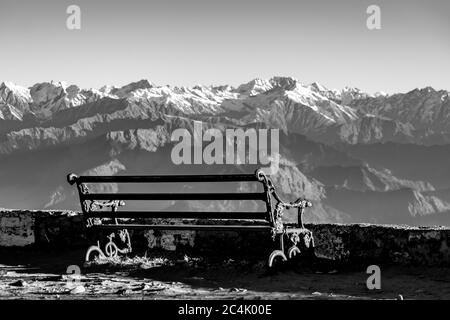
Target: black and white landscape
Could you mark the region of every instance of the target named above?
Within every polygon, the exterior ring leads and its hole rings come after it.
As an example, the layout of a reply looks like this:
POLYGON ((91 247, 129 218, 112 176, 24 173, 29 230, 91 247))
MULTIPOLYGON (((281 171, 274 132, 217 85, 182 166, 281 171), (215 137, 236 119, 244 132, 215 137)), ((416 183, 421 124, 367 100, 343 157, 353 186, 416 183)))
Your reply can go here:
MULTIPOLYGON (((164 86, 141 80, 119 88, 108 86, 97 89, 85 89, 59 82, 38 83, 28 88, 8 82, 0 84, 0 206, 6 208, 35 209, 80 209, 76 193, 65 181, 66 173, 109 175, 132 174, 214 173, 253 172, 257 165, 176 165, 171 161, 171 132, 177 128, 192 128, 194 120, 202 121, 205 126, 219 128, 280 128, 280 170, 274 179, 283 196, 291 200, 303 195, 315 204, 304 219, 316 222, 362 222, 419 225, 450 225, 450 92, 429 87, 393 94, 368 94, 356 88, 328 89, 318 83, 307 84, 290 77, 274 77, 270 79, 256 79, 236 87, 227 85, 182 87, 164 86)), ((190 202, 177 205, 199 208, 208 204, 190 202)), ((101 186, 111 192, 117 191, 117 185, 101 186)), ((236 204, 220 203, 224 210, 236 204)))

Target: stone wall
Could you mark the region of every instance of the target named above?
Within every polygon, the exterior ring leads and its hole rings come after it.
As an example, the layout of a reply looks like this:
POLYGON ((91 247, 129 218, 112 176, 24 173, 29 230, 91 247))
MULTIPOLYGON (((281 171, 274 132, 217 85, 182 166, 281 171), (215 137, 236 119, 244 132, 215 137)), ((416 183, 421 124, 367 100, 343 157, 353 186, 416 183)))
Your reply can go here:
POLYGON ((46 211, 24 210, 3 210, 0 211, 0 247, 18 247, 30 245, 77 244, 84 239, 80 213, 72 211, 46 211))
MULTIPOLYGON (((306 226, 313 231, 317 255, 345 263, 389 263, 411 265, 450 266, 450 227, 418 227, 396 226, 364 224, 315 224, 306 226)), ((37 211, 3 210, 0 214, 0 247, 23 246, 72 248, 79 247, 85 247, 96 242, 95 235, 85 231, 80 214, 72 211, 37 211)), ((250 254, 266 257, 268 251, 274 247, 269 235, 264 233, 248 232, 222 232, 218 233, 185 231, 150 231, 131 232, 134 247, 147 249, 152 248, 158 248, 168 250, 191 250, 210 255, 250 254)))
POLYGON ((32 244, 35 242, 34 225, 35 221, 33 215, 28 212, 8 211, 4 211, 0 213, 0 246, 24 246, 32 244))
POLYGON ((415 227, 388 225, 358 224, 318 224, 308 226, 314 233, 316 245, 316 253, 335 260, 354 263, 388 263, 412 265, 450 266, 450 227, 415 227))

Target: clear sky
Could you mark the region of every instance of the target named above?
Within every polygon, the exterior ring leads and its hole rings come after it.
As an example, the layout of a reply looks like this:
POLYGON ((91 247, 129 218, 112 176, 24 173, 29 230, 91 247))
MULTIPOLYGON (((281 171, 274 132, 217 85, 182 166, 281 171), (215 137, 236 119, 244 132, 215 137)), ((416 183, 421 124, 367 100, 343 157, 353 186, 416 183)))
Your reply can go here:
POLYGON ((292 76, 306 83, 317 81, 331 88, 341 88, 345 86, 356 86, 366 91, 405 92, 417 87, 432 86, 437 89, 450 90, 450 0, 317 0, 311 1, 289 0, 147 0, 68 0, 49 1, 45 0, 0 0, 0 81, 11 81, 27 87, 37 82, 60 80, 86 87, 99 87, 106 84, 119 85, 143 79, 162 85, 228 84, 237 85, 258 77, 267 78, 277 75, 292 76), (67 8, 71 3, 81 7, 81 30, 70 31, 66 28, 67 8), (366 26, 367 8, 371 3, 381 7, 381 30, 368 30, 366 26))

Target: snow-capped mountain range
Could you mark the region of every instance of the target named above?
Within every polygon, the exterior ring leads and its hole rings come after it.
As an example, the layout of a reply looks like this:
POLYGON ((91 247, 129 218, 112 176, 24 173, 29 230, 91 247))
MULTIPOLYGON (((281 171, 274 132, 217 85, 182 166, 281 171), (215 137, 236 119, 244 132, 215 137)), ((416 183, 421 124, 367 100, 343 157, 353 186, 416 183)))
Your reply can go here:
POLYGON ((355 88, 347 87, 341 90, 329 89, 318 83, 304 84, 293 78, 285 77, 275 77, 271 79, 255 79, 236 88, 229 86, 206 86, 184 87, 157 86, 146 80, 131 83, 120 88, 105 86, 99 89, 82 89, 75 85, 68 85, 63 82, 47 82, 35 84, 28 89, 9 82, 3 82, 0 86, 0 119, 16 121, 30 120, 38 124, 44 123, 56 117, 60 112, 97 102, 96 107, 113 99, 118 100, 125 99, 125 103, 141 105, 162 105, 184 115, 221 115, 235 119, 238 113, 242 123, 257 121, 292 132, 304 134, 322 142, 342 142, 351 144, 385 142, 389 141, 402 142, 412 142, 426 145, 447 143, 450 130, 450 92, 442 90, 437 91, 429 87, 408 92, 390 95, 379 93, 372 95, 355 88))
MULTIPOLYGON (((270 79, 256 79, 238 86, 204 86, 182 87, 160 86, 143 79, 121 87, 105 86, 99 89, 85 89, 62 82, 42 82, 27 88, 5 81, 0 87, 0 206, 32 208, 77 208, 74 192, 62 182, 68 172, 107 174, 135 173, 144 174, 182 172, 187 169, 170 164, 171 130, 181 127, 190 127, 195 119, 217 128, 257 126, 280 129, 280 152, 283 166, 275 179, 288 199, 302 193, 315 201, 311 221, 372 222, 421 224, 450 223, 450 192, 450 172, 445 157, 450 155, 450 92, 442 90, 438 91, 430 87, 389 95, 384 93, 368 94, 356 88, 329 89, 319 83, 306 84, 290 77, 274 77, 270 79)), ((201 167, 190 171, 205 172, 254 170, 249 167, 212 167, 201 167)), ((109 186, 113 192, 118 186, 109 186)))

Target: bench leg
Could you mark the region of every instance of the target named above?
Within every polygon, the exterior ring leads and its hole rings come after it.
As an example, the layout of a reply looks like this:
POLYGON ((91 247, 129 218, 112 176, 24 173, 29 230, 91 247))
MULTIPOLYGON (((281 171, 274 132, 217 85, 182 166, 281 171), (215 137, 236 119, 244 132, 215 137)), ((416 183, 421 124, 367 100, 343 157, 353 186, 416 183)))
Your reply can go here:
POLYGON ((283 236, 285 235, 281 233, 281 234, 276 235, 279 237, 280 249, 273 250, 269 257, 268 262, 268 267, 271 268, 272 268, 275 258, 280 257, 283 261, 287 261, 287 258, 284 252, 284 241, 283 236))
POLYGON ((131 242, 129 234, 127 229, 119 230, 119 236, 122 242, 124 242, 128 247, 121 249, 114 243, 115 233, 113 232, 108 236, 109 242, 105 245, 104 252, 101 248, 99 242, 95 245, 89 247, 86 253, 85 260, 87 262, 89 262, 92 253, 97 253, 100 260, 101 259, 114 258, 121 254, 126 254, 132 252, 131 242))
POLYGON ((300 239, 298 233, 295 233, 295 232, 288 235, 289 239, 292 244, 289 248, 287 252, 287 254, 290 260, 296 256, 301 253, 301 251, 298 247, 297 245, 300 239))
POLYGON ((100 247, 99 241, 98 240, 97 245, 93 245, 89 247, 87 251, 85 256, 85 260, 86 262, 90 261, 90 257, 91 253, 97 252, 98 255, 100 259, 106 259, 106 257, 100 247))
POLYGON ((281 257, 283 261, 287 261, 287 258, 283 251, 279 250, 274 250, 269 257, 268 264, 269 268, 271 268, 276 257, 281 257))
POLYGON ((307 229, 303 228, 297 228, 293 229, 288 229, 284 231, 286 232, 275 235, 279 238, 280 248, 273 251, 270 255, 268 261, 268 265, 270 269, 273 266, 274 262, 277 257, 281 257, 283 261, 287 261, 288 259, 292 259, 301 253, 306 253, 314 249, 314 239, 311 231, 307 229), (286 253, 284 246, 284 238, 285 234, 287 236, 288 240, 291 244, 289 248, 286 253), (302 250, 298 247, 299 243, 302 250))
POLYGON ((301 253, 301 250, 295 245, 293 245, 288 249, 287 254, 289 259, 291 259, 296 256, 296 255, 301 253))
POLYGON ((299 228, 287 230, 287 235, 289 240, 292 244, 290 248, 288 249, 287 254, 289 259, 293 258, 304 251, 305 252, 309 250, 313 250, 314 246, 314 239, 313 235, 311 231, 305 228, 299 228), (299 244, 302 249, 299 248, 299 244))

